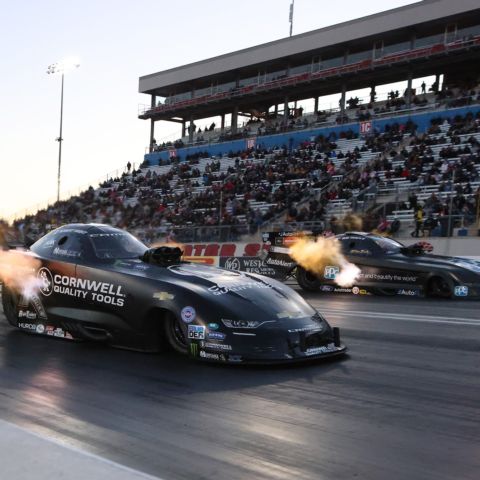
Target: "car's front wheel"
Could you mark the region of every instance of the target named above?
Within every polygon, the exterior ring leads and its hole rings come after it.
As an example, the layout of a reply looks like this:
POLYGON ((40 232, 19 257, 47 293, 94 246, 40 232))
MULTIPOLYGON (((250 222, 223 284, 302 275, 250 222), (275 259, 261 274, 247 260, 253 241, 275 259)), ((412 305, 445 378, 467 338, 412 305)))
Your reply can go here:
POLYGON ((299 285, 303 290, 313 292, 318 291, 322 283, 320 279, 312 273, 305 269, 301 267, 297 267, 296 277, 299 285))
POLYGON ((188 347, 186 329, 185 324, 172 313, 168 313, 164 322, 165 328, 165 337, 168 343, 172 349, 179 353, 184 354, 188 354, 188 347))
POLYGON ((2 291, 2 299, 3 311, 6 318, 9 324, 16 327, 18 319, 17 316, 17 311, 19 298, 18 294, 4 285, 3 284, 2 291))

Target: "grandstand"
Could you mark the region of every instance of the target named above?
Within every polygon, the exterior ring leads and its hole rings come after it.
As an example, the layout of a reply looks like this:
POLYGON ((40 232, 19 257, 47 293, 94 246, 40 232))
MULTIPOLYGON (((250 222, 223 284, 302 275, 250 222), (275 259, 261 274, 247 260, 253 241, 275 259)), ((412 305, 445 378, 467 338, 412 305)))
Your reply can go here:
POLYGON ((15 223, 25 236, 36 236, 57 224, 74 221, 103 222, 130 229, 150 243, 171 235, 182 241, 235 240, 246 234, 255 234, 261 228, 309 228, 338 231, 341 217, 352 211, 364 216, 366 229, 400 220, 400 233, 409 234, 420 206, 425 219, 433 219, 427 234, 442 235, 461 229, 477 234, 480 188, 480 74, 478 64, 480 49, 480 9, 477 1, 426 0, 412 5, 139 78, 141 92, 150 95, 150 105, 141 108, 139 117, 151 121, 149 148, 141 168, 109 180, 101 185, 15 223), (161 120, 182 124, 182 137, 171 143, 155 143, 155 124, 161 120), (375 87, 403 80, 408 82, 404 92, 392 92, 386 100, 376 101, 375 87), (339 108, 331 111, 318 111, 319 96, 341 93, 339 108), (348 92, 368 86, 372 91, 368 102, 347 101, 348 92), (413 90, 413 79, 433 75, 437 78, 430 89, 413 90), (200 135, 194 128, 195 120, 218 117, 219 129, 214 123, 200 135), (309 113, 295 107, 295 102, 311 98, 315 109, 309 113), (239 127, 239 116, 247 118, 247 125, 239 127))

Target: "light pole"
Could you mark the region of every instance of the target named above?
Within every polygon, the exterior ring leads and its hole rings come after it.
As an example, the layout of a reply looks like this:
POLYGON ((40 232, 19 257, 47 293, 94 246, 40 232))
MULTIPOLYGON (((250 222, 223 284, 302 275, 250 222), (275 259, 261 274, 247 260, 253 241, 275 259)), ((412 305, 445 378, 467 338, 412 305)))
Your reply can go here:
POLYGON ((290 6, 289 15, 290 31, 290 35, 289 35, 291 38, 293 31, 293 25, 294 7, 294 1, 296 0, 292 0, 292 2, 290 6))
POLYGON ((59 137, 55 140, 59 142, 58 166, 57 179, 57 203, 60 199, 60 189, 61 169, 62 149, 63 135, 62 137, 63 125, 63 112, 64 90, 64 77, 65 73, 81 66, 77 59, 73 58, 68 59, 49 65, 47 69, 47 74, 61 74, 61 91, 60 114, 60 124, 59 137))

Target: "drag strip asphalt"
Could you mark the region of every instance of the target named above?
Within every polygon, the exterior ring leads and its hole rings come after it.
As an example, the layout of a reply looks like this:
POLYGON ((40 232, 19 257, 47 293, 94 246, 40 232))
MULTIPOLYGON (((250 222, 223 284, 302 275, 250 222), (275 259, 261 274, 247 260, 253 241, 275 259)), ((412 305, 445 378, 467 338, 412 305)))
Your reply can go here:
MULTIPOLYGON (((26 334, 9 327, 0 312, 0 418, 34 433, 125 466, 164 479, 350 479, 477 480, 480 467, 480 301, 437 301, 414 298, 316 294, 302 294, 335 326, 339 326, 350 353, 344 358, 295 366, 251 367, 201 364, 171 353, 156 355, 129 352, 86 343, 78 343, 26 334)), ((25 457, 36 452, 20 452, 25 457)))

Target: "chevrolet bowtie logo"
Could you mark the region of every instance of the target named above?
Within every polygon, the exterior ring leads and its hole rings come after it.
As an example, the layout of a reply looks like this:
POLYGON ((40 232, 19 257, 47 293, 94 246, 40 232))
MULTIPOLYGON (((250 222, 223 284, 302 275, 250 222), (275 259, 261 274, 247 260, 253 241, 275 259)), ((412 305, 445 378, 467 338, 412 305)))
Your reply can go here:
POLYGON ((167 292, 157 292, 153 294, 153 298, 155 298, 161 301, 172 300, 174 299, 174 295, 171 294, 167 292))

